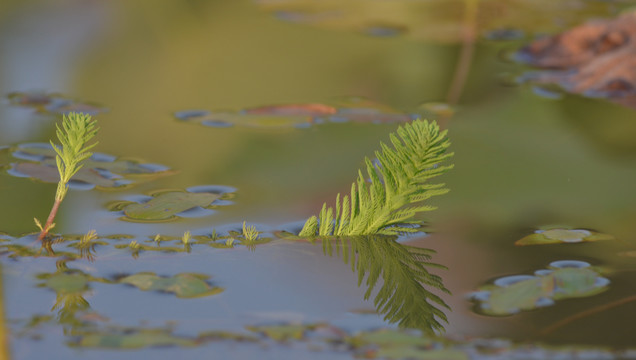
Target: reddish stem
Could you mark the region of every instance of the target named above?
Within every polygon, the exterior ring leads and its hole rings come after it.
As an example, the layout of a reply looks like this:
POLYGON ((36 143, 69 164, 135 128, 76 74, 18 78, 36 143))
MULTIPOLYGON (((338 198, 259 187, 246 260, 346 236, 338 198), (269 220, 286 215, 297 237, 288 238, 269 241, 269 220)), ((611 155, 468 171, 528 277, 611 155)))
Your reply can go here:
POLYGON ((61 203, 62 202, 56 199, 51 210, 46 222, 41 231, 38 237, 38 241, 42 241, 48 233, 48 228, 52 225, 56 215, 59 207, 61 203))

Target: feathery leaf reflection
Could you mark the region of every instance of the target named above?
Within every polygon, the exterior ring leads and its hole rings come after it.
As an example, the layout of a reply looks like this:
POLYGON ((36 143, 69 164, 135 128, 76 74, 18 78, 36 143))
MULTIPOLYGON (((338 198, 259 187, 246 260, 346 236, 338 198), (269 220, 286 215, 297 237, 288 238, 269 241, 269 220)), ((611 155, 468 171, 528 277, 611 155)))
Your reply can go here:
POLYGON ((404 245, 397 242, 396 237, 388 236, 371 236, 367 237, 327 237, 321 238, 325 255, 333 256, 335 247, 335 254, 342 257, 345 263, 350 264, 353 271, 357 271, 359 287, 366 276, 366 287, 365 300, 369 298, 381 276, 383 282, 374 300, 377 311, 385 316, 385 320, 403 327, 419 329, 428 333, 445 330, 442 322, 447 322, 447 317, 440 307, 450 309, 443 299, 428 289, 435 289, 442 292, 450 293, 443 283, 442 278, 429 272, 429 268, 445 269, 444 266, 430 262, 434 250, 404 245))

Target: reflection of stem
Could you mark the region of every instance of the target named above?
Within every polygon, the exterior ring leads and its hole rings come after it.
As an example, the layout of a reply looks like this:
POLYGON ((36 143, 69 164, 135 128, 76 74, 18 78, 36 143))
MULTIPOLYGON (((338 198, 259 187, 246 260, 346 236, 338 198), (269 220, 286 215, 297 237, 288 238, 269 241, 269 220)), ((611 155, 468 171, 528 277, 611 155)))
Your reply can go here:
POLYGON ((2 286, 2 268, 0 264, 0 360, 9 360, 9 353, 8 334, 6 330, 6 322, 4 316, 4 301, 3 303, 4 298, 2 286))
POLYGON ((476 19, 479 0, 464 0, 465 8, 461 34, 462 45, 459 58, 455 70, 451 86, 447 95, 446 100, 448 104, 453 105, 457 104, 466 81, 472 60, 474 51, 474 45, 476 33, 476 19))
POLYGON ((628 297, 620 299, 616 301, 604 304, 575 314, 571 316, 565 318, 545 328, 538 333, 543 336, 553 332, 558 329, 570 323, 597 313, 605 311, 610 309, 636 300, 636 294, 628 297))

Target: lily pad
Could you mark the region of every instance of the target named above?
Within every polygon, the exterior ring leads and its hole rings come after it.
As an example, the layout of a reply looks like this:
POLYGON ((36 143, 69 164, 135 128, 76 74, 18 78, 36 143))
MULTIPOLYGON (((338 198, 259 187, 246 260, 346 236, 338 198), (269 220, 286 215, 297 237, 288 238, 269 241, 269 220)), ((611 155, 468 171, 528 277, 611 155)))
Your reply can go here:
POLYGON ((615 238, 611 235, 596 232, 589 230, 581 229, 552 228, 554 229, 542 230, 538 230, 533 234, 527 236, 515 242, 515 245, 523 246, 524 245, 536 245, 562 243, 571 243, 590 242, 608 240, 614 240, 615 238))
POLYGON ((389 107, 363 98, 350 97, 352 98, 338 98, 326 103, 286 104, 268 105, 235 111, 216 111, 194 110, 179 111, 174 114, 176 118, 183 121, 194 122, 211 127, 218 127, 245 126, 249 127, 286 128, 295 127, 302 128, 327 122, 368 122, 375 123, 398 122, 408 122, 419 114, 405 114, 389 107))
POLYGON ((66 114, 70 112, 79 112, 91 115, 95 115, 99 113, 107 111, 107 109, 99 105, 91 103, 71 99, 57 93, 35 92, 15 92, 8 95, 8 98, 12 104, 23 106, 31 107, 42 113, 59 114, 66 114))
POLYGON ((173 293, 180 298, 193 298, 209 296, 224 292, 223 288, 212 286, 206 282, 207 276, 198 274, 183 273, 170 277, 162 277, 152 273, 140 273, 121 278, 119 283, 130 284, 144 291, 157 291, 173 293))
POLYGON ((591 266, 580 266, 578 261, 558 261, 552 263, 549 269, 540 270, 536 271, 534 276, 516 276, 514 281, 495 281, 494 284, 484 286, 479 291, 474 293, 470 296, 477 304, 480 313, 497 316, 514 314, 520 311, 526 311, 552 305, 555 301, 570 298, 591 296, 607 290, 609 280, 600 276, 591 266))
MULTIPOLYGON (((174 173, 166 167, 161 165, 143 163, 136 160, 121 158, 102 153, 94 153, 92 157, 84 161, 82 168, 73 176, 70 186, 81 189, 125 187, 135 182, 148 181, 160 176, 168 175, 174 173)), ((27 177, 50 183, 56 183, 60 180, 55 161, 56 154, 50 144, 42 143, 27 143, 18 145, 12 149, 12 157, 28 161, 12 163, 8 171, 12 176, 27 177)))

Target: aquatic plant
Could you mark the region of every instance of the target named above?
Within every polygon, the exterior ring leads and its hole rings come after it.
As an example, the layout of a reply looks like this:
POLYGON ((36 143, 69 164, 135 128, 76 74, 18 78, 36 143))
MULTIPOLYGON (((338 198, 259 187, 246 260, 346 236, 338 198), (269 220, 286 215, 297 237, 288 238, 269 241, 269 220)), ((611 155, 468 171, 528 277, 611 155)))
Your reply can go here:
POLYGON ((191 243, 192 237, 190 230, 186 231, 181 239, 181 240, 184 245, 187 245, 191 243))
POLYGON ((58 147, 51 140, 51 144, 56 152, 56 163, 60 178, 55 197, 55 201, 44 226, 35 218, 35 222, 41 231, 37 239, 41 241, 55 225, 53 222, 61 203, 66 195, 68 188, 68 183, 72 177, 82 166, 81 162, 86 159, 92 156, 90 149, 97 145, 97 143, 87 144, 97 132, 96 121, 91 119, 91 115, 71 112, 67 115, 63 115, 62 129, 56 124, 56 134, 62 146, 58 147))
POLYGON ((440 164, 454 154, 445 152, 450 144, 446 136, 447 131, 441 131, 436 123, 419 119, 398 128, 396 136, 393 132, 390 136, 393 149, 381 142, 381 151, 376 151, 377 164, 365 157, 366 169, 370 182, 364 177, 362 171, 358 170, 358 180, 351 185, 351 195, 342 197, 338 194, 336 198, 335 211, 325 203, 318 217, 312 216, 306 222, 298 236, 333 235, 340 236, 382 234, 386 236, 419 231, 410 225, 417 225, 422 222, 412 219, 417 213, 434 210, 434 206, 422 205, 421 202, 433 196, 444 194, 448 192, 443 183, 429 184, 428 180, 441 174, 454 166, 440 164))
POLYGON ((244 220, 243 224, 242 229, 244 239, 248 242, 253 242, 257 240, 258 238, 259 233, 254 226, 246 226, 246 222, 244 220))

